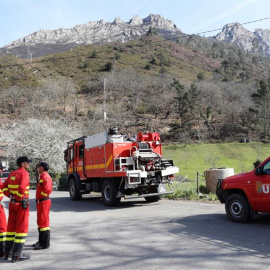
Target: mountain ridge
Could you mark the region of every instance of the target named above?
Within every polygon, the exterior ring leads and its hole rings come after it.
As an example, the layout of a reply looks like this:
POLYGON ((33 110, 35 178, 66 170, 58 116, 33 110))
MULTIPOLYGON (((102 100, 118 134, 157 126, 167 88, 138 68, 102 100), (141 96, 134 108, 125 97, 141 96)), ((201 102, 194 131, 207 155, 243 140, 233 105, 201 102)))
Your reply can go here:
POLYGON ((270 29, 264 29, 258 28, 253 32, 246 29, 239 23, 231 23, 225 25, 220 33, 219 33, 214 37, 218 40, 228 43, 232 43, 237 45, 243 49, 251 53, 261 53, 265 54, 270 55, 270 29))
MULTIPOLYGON (((175 25, 173 21, 166 19, 162 16, 157 14, 151 14, 143 19, 136 15, 127 22, 124 22, 120 17, 115 18, 113 22, 107 22, 104 20, 94 21, 90 21, 84 24, 80 24, 68 29, 60 28, 56 30, 45 30, 41 29, 31 34, 16 40, 8 44, 0 49, 0 55, 12 54, 20 58, 38 57, 50 54, 67 51, 81 45, 96 45, 116 42, 123 43, 140 38, 148 34, 157 34, 161 36, 166 40, 176 40, 181 36, 191 37, 195 35, 185 34, 175 25)), ((254 54, 259 54, 270 55, 270 30, 257 28, 253 33, 246 29, 239 23, 230 23, 225 25, 220 33, 213 37, 208 37, 225 43, 234 44, 247 51, 254 54)))
POLYGON ((68 50, 79 45, 102 44, 110 42, 121 42, 121 43, 136 39, 147 34, 150 27, 155 28, 158 34, 162 35, 165 39, 169 37, 181 35, 181 30, 177 28, 173 22, 164 18, 162 15, 151 14, 142 20, 139 16, 135 16, 128 22, 124 22, 118 17, 111 23, 103 20, 97 21, 91 21, 85 24, 80 24, 68 29, 61 28, 56 30, 44 30, 42 29, 29 35, 12 42, 0 49, 0 54, 10 53, 14 54, 21 58, 28 58, 30 53, 32 53, 34 57, 42 56, 48 53, 55 53, 68 50))

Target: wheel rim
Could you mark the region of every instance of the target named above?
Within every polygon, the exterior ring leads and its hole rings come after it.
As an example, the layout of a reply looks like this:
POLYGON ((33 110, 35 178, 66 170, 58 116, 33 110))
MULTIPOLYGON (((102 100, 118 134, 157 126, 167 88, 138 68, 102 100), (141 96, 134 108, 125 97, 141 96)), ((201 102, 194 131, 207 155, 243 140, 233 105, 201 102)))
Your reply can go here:
POLYGON ((104 197, 106 201, 109 201, 111 199, 112 193, 111 188, 108 186, 106 186, 104 190, 104 197))
POLYGON ((230 206, 230 211, 233 216, 237 217, 241 217, 243 215, 244 209, 243 204, 239 201, 233 201, 230 206))
POLYGON ((74 184, 71 184, 70 192, 73 197, 75 190, 74 184))

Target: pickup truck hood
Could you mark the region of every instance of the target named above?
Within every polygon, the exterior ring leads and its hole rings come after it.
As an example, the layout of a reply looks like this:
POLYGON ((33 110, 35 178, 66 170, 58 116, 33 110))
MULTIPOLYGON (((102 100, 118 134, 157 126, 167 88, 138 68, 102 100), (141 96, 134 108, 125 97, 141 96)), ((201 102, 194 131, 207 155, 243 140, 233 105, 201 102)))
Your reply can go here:
POLYGON ((246 181, 246 179, 247 179, 253 175, 253 171, 250 172, 242 173, 228 177, 224 179, 225 184, 226 183, 239 182, 246 181))

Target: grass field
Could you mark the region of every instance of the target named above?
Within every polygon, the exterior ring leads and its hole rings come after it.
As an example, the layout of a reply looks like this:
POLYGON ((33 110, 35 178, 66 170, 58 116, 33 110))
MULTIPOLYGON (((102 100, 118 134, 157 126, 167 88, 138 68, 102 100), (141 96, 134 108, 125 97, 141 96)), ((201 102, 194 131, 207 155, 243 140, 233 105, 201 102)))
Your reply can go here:
MULTIPOLYGON (((254 168, 253 163, 259 159, 262 161, 270 155, 270 144, 253 142, 251 143, 233 143, 211 144, 198 144, 176 145, 165 145, 162 152, 167 159, 173 159, 175 165, 179 167, 180 172, 173 185, 174 191, 174 198, 180 198, 195 199, 199 197, 196 192, 197 184, 197 171, 199 174, 199 184, 203 186, 199 189, 203 194, 205 189, 204 186, 205 180, 203 176, 205 171, 211 168, 219 168, 221 167, 234 168, 235 174, 252 170, 254 168), (182 177, 186 177, 187 181, 179 182, 182 177)), ((214 197, 210 195, 210 200, 214 197)))

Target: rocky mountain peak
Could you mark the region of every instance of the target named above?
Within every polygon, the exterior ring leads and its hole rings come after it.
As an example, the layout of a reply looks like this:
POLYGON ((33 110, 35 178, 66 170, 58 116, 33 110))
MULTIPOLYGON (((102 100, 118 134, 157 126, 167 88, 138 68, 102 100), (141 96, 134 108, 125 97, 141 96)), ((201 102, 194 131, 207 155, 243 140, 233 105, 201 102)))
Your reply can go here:
POLYGON ((173 21, 164 19, 164 17, 160 15, 154 14, 150 14, 147 18, 143 19, 143 20, 144 23, 148 23, 154 25, 156 25, 156 27, 164 27, 172 29, 177 28, 173 21))
POLYGON ((256 29, 255 32, 252 32, 243 27, 240 23, 231 23, 225 25, 220 33, 215 36, 216 39, 224 42, 231 43, 235 44, 248 51, 252 53, 261 53, 270 55, 270 30, 256 29))
POLYGON ((234 40, 240 37, 245 37, 250 36, 251 33, 246 29, 239 23, 231 23, 225 25, 222 30, 216 37, 218 39, 224 41, 230 42, 234 42, 234 40))
POLYGON ((22 58, 26 58, 30 51, 34 57, 41 56, 47 54, 60 52, 68 50, 78 45, 99 44, 110 42, 124 42, 135 39, 145 35, 148 31, 150 27, 154 27, 160 35, 162 35, 165 39, 181 35, 181 30, 176 27, 172 21, 166 19, 160 15, 155 14, 151 14, 146 18, 142 20, 139 16, 135 16, 128 22, 124 22, 121 18, 117 17, 112 23, 103 20, 97 21, 90 21, 85 24, 77 25, 70 29, 65 29, 61 28, 56 30, 40 30, 25 37, 23 37, 15 41, 0 49, 0 54, 12 53, 22 58))
POLYGON ((256 36, 257 36, 262 40, 263 40, 268 43, 270 44, 270 29, 262 30, 264 29, 255 29, 255 32, 254 32, 256 36))
POLYGON ((143 21, 140 17, 139 19, 139 15, 138 17, 137 15, 133 17, 129 22, 130 25, 140 25, 144 22, 143 21))
POLYGON ((121 24, 126 22, 122 21, 123 20, 119 17, 116 17, 113 22, 115 24, 121 24))

